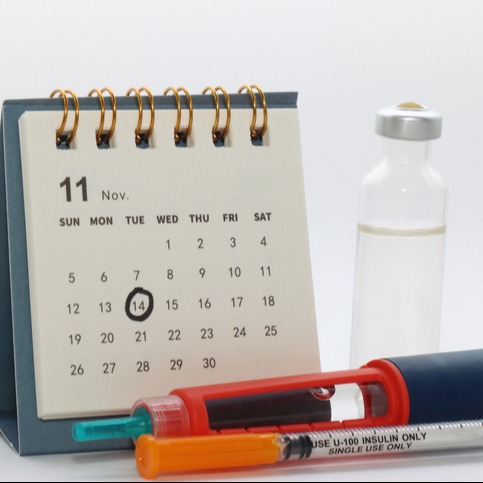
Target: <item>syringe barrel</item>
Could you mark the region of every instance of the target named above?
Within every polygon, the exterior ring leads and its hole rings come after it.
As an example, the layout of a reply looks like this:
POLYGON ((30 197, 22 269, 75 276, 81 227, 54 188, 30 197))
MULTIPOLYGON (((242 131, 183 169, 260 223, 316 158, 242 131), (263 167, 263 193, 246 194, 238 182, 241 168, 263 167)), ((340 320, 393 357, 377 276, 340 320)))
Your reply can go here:
POLYGON ((448 422, 382 427, 346 429, 339 430, 315 432, 278 434, 276 441, 280 448, 278 462, 296 460, 361 456, 446 450, 450 449, 479 448, 483 447, 483 420, 448 422))

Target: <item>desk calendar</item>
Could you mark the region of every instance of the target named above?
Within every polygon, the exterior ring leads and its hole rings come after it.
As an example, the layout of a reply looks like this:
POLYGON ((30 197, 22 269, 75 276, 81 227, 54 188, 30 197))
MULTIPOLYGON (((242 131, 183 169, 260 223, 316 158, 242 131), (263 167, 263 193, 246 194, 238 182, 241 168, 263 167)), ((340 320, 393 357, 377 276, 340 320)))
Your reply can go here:
MULTIPOLYGON (((68 104, 66 133, 75 133, 69 146, 55 140, 63 114, 62 98, 5 102, 2 115, 2 155, 5 168, 3 187, 3 239, 1 350, 4 359, 2 381, 7 389, 0 397, 0 427, 21 454, 102 449, 120 447, 116 442, 98 442, 79 447, 70 439, 70 426, 78 418, 126 414, 137 398, 166 394, 176 387, 312 372, 320 370, 307 233, 297 111, 295 93, 266 93, 266 131, 261 139, 251 139, 256 113, 261 119, 263 97, 257 95, 258 107, 254 109, 247 93, 229 95, 230 105, 220 95, 218 115, 230 109, 231 121, 222 143, 212 135, 215 108, 213 95, 193 95, 192 112, 188 114, 189 97, 168 95, 142 99, 134 97, 116 97, 117 121, 107 145, 97 135, 100 115, 99 98, 80 98, 78 118, 71 98, 68 104), (192 124, 189 135, 182 143, 172 135, 181 112, 192 124), (135 129, 144 134, 149 120, 149 141, 135 134, 135 129)), ((107 98, 102 114, 107 118, 113 112, 107 98)))

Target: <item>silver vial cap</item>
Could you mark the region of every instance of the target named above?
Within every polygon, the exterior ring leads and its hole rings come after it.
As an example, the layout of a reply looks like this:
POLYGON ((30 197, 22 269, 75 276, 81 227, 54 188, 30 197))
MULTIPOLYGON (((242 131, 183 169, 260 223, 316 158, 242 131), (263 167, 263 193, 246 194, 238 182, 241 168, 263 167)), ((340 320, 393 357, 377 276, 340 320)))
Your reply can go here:
POLYGON ((442 117, 440 113, 422 105, 412 102, 406 102, 401 104, 384 108, 378 111, 376 115, 376 121, 375 132, 379 135, 386 137, 397 139, 413 141, 422 141, 436 139, 441 136, 442 128, 442 117))

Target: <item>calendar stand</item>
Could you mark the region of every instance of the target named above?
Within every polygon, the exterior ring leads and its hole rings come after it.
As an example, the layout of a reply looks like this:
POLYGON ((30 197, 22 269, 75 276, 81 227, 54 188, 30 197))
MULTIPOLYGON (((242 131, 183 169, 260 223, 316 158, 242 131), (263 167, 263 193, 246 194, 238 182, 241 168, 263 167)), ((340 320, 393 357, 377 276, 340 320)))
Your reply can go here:
MULTIPOLYGON (((101 370, 103 359, 95 359, 104 349, 100 345, 84 346, 89 343, 101 344, 103 342, 96 339, 101 334, 96 328, 87 327, 92 320, 100 320, 99 324, 112 324, 109 333, 107 330, 101 333, 106 334, 106 343, 122 340, 123 332, 133 333, 135 325, 144 323, 142 327, 149 327, 163 348, 161 356, 174 346, 170 344, 169 336, 175 339, 182 333, 184 338, 179 337, 184 358, 164 360, 157 352, 149 355, 149 348, 146 351, 146 366, 141 361, 141 370, 139 370, 139 358, 131 355, 134 353, 128 342, 124 342, 124 349, 130 349, 111 353, 118 357, 115 362, 108 364, 106 375, 114 370, 115 363, 116 371, 126 370, 125 374, 132 374, 134 386, 140 377, 146 377, 145 390, 157 391, 154 394, 147 394, 140 388, 137 397, 165 394, 176 387, 224 381, 225 379, 239 380, 244 378, 244 365, 247 371, 245 379, 253 379, 256 374, 258 377, 271 377, 276 375, 296 374, 301 372, 316 372, 320 370, 304 208, 298 217, 293 218, 297 231, 303 233, 300 259, 303 266, 302 275, 296 282, 304 287, 303 292, 294 300, 304 306, 301 309, 301 320, 296 320, 295 313, 290 314, 290 306, 280 310, 278 315, 280 323, 278 327, 271 321, 269 309, 278 295, 277 301, 285 298, 291 267, 270 285, 270 291, 254 292, 261 282, 247 284, 242 296, 230 298, 220 287, 225 288, 243 271, 244 274, 250 271, 244 267, 225 265, 221 262, 224 275, 228 281, 217 281, 212 291, 204 290, 203 295, 191 300, 184 291, 182 282, 177 282, 181 276, 189 276, 181 270, 176 281, 179 294, 165 300, 164 293, 152 280, 157 280, 151 273, 144 283, 147 283, 154 294, 155 304, 153 313, 149 320, 149 326, 142 317, 136 320, 136 313, 130 315, 128 308, 134 294, 122 285, 122 260, 119 260, 119 274, 113 270, 120 281, 116 283, 124 290, 117 301, 115 291, 105 293, 110 294, 109 302, 95 300, 90 305, 86 302, 79 303, 90 315, 79 324, 80 318, 69 318, 70 313, 63 314, 58 323, 53 318, 52 332, 46 329, 45 304, 50 303, 40 290, 41 287, 55 286, 64 283, 66 287, 70 281, 66 277, 57 280, 54 269, 52 273, 42 272, 43 248, 40 248, 39 240, 43 234, 36 228, 35 222, 41 216, 48 224, 50 209, 45 201, 45 212, 35 211, 43 208, 44 199, 37 195, 44 189, 42 173, 36 171, 40 166, 47 171, 44 179, 50 183, 49 177, 55 176, 49 171, 49 166, 57 162, 52 160, 61 155, 54 148, 52 156, 42 155, 38 160, 37 147, 40 154, 43 148, 33 139, 32 133, 37 129, 31 126, 40 126, 50 123, 49 119, 54 119, 54 128, 63 113, 60 99, 40 99, 40 100, 8 101, 3 105, 0 137, 0 287, 3 295, 0 300, 0 430, 20 455, 132 448, 132 441, 116 440, 85 443, 81 445, 71 439, 71 424, 88 416, 105 416, 110 414, 108 409, 109 401, 101 401, 99 407, 90 408, 90 401, 86 395, 85 411, 75 406, 75 399, 68 385, 74 378, 69 376, 84 376, 74 380, 82 382, 97 370, 101 370), (232 349, 237 328, 240 336, 240 327, 229 327, 226 330, 215 320, 215 329, 210 332, 203 325, 190 332, 192 326, 197 320, 209 320, 204 316, 213 303, 213 310, 231 303, 234 309, 240 308, 243 298, 244 308, 248 325, 252 320, 263 314, 259 326, 253 323, 247 331, 252 339, 245 337, 245 329, 242 334, 249 349, 247 354, 258 357, 257 347, 264 351, 264 344, 270 343, 265 364, 258 363, 250 370, 249 364, 240 360, 238 352, 232 349), (189 358, 192 351, 195 356, 201 344, 195 337, 200 337, 200 331, 205 330, 205 336, 212 336, 214 331, 221 339, 219 343, 208 341, 211 352, 206 351, 208 355, 217 354, 210 358, 205 358, 208 361, 203 369, 201 356, 189 358), (154 372, 156 363, 160 368, 160 374, 166 374, 167 386, 153 389, 152 381, 156 381, 154 372), (180 361, 189 368, 180 378, 179 385, 174 373, 168 371, 171 360, 172 369, 182 369, 179 362, 178 367, 173 367, 172 361, 180 361), (115 319, 102 319, 100 315, 92 316, 101 304, 100 312, 111 312, 111 299, 114 313, 117 310, 115 319), (169 302, 176 300, 176 310, 179 304, 186 317, 173 318, 169 302), (55 334, 70 324, 77 329, 71 333, 62 333, 56 340, 55 334), (287 339, 283 344, 284 354, 282 363, 273 356, 274 353, 280 354, 285 331, 287 339), (296 338, 294 335, 300 332, 300 341, 304 344, 302 357, 298 343, 287 343, 296 338), (150 374, 136 374, 135 370, 137 360, 138 372, 151 368, 150 374), (60 382, 56 390, 55 383, 64 377, 67 384, 60 382), (51 375, 59 366, 59 375, 51 375), (55 365, 48 361, 54 356, 55 365), (46 408, 39 407, 39 399, 46 408), (293 329, 299 323, 300 331, 293 329), (126 300, 126 314, 124 312, 124 300, 126 300), (70 358, 63 354, 76 354, 70 358), (65 407, 67 417, 62 416, 65 407), (28 196, 25 194, 26 185, 28 188, 28 196), (49 396, 53 390, 55 398, 49 396), (195 311, 198 303, 200 312, 195 311), (62 411, 58 412, 57 403, 62 411), (180 325, 173 325, 173 320, 180 325), (293 319, 285 321, 284 317, 293 319), (185 374, 190 373, 188 380, 185 374), (262 305, 260 310, 256 304, 262 305), (254 342, 256 336, 259 342, 254 342), (77 372, 82 367, 82 372, 77 372), (230 275, 228 268, 232 270, 230 275)), ((176 105, 172 97, 155 97, 157 119, 164 124, 155 125, 155 143, 151 154, 147 148, 145 158, 155 154, 154 151, 159 150, 159 160, 178 156, 179 150, 201 150, 197 163, 208 162, 209 156, 203 156, 202 151, 212 149, 203 140, 205 135, 210 136, 211 122, 197 125, 197 114, 200 119, 213 111, 213 102, 210 96, 193 96, 194 111, 195 142, 193 147, 171 149, 167 144, 163 147, 170 133, 162 116, 167 112, 176 115, 176 105)), ((96 123, 93 118, 98 118, 99 104, 95 98, 81 98, 81 116, 75 150, 77 153, 67 153, 66 158, 71 155, 80 157, 84 149, 90 149, 90 155, 83 156, 87 160, 98 155, 95 147, 86 148, 90 135, 95 132, 96 123)), ((251 107, 245 94, 230 95, 235 127, 231 147, 217 148, 209 152, 215 160, 224 148, 228 157, 236 152, 238 143, 241 143, 240 127, 251 115, 251 107), (236 116, 240 113, 244 116, 237 126, 236 116)), ((124 97, 117 100, 119 132, 116 142, 118 153, 125 145, 123 136, 134 131, 134 128, 123 131, 123 123, 135 120, 138 110, 136 98, 124 97)), ((296 112, 296 93, 267 93, 269 116, 272 110, 296 112)), ((196 238, 201 231, 195 225, 196 219, 188 216, 204 216, 195 214, 191 207, 172 207, 169 213, 175 213, 175 218, 183 221, 186 230, 183 233, 196 238)), ((212 237, 216 243, 229 232, 220 231, 229 221, 228 214, 233 213, 236 207, 232 199, 224 208, 224 215, 213 210, 210 213, 212 219, 218 217, 220 228, 213 229, 212 237)), ((150 212, 147 205, 135 205, 136 211, 114 212, 115 227, 122 226, 122 233, 129 229, 120 223, 129 223, 128 218, 146 208, 146 219, 156 220, 155 212, 150 212)), ((82 282, 82 277, 67 265, 65 276, 69 275, 72 283, 75 280, 79 286, 75 295, 80 297, 89 292, 91 282, 82 282)), ((270 147, 253 147, 254 150, 266 149, 267 157, 270 149, 275 149, 278 139, 284 136, 277 137, 277 115, 273 114, 274 121, 271 126, 269 117, 270 147)), ((47 230, 54 246, 67 232, 58 227, 62 225, 61 218, 55 218, 51 228, 47 230)), ((302 194, 296 202, 303 207, 303 179, 300 165, 295 167, 296 179, 291 180, 297 184, 297 192, 302 194)), ((51 185, 56 189, 54 204, 68 193, 59 184, 65 178, 55 178, 51 185)), ((78 309, 70 304, 70 299, 63 299, 55 306, 56 301, 52 302, 55 310, 68 310, 73 313, 78 309)), ((171 287, 167 284, 173 277, 172 267, 158 271, 168 275, 160 283, 160 287, 171 287)), ((64 264, 71 263, 70 253, 58 250, 61 263, 58 264, 63 269, 64 264)), ((71 219, 80 219, 84 227, 87 220, 95 218, 93 215, 78 214, 71 219)), ((80 232, 85 242, 94 232, 91 226, 80 232)), ((96 175, 95 166, 87 174, 90 190, 96 175)), ((298 132, 293 133, 296 157, 300 155, 298 132)), ((244 175, 241 170, 234 179, 233 186, 242 184, 244 175)), ((212 311, 221 320, 232 320, 225 315, 222 309, 212 311)), ((101 271, 98 274, 96 270, 103 268, 95 266, 87 275, 108 277, 101 271)), ((197 290, 199 280, 189 280, 188 290, 197 290)), ((112 413, 114 415, 127 413, 126 403, 121 409, 115 407, 112 413)), ((160 227, 165 211, 158 215, 158 227, 152 222, 152 231, 160 227)), ((186 250, 188 259, 195 260, 197 253, 186 250)), ((130 287, 141 292, 141 283, 137 284, 133 280, 130 287)), ((132 275, 134 265, 126 265, 125 272, 132 275)), ((129 376, 123 377, 123 387, 130 386, 129 376)), ((277 261, 278 252, 273 252, 269 259, 277 261)), ((95 381, 113 381, 96 375, 95 381)), ((261 215, 257 211, 252 222, 259 221, 261 215)), ((211 259, 212 268, 217 273, 218 265, 211 259)), ((130 156, 135 157, 140 150, 132 149, 130 156)), ((277 213, 279 217, 289 211, 280 209, 277 213)), ((240 192, 235 196, 234 201, 242 199, 240 192)), ((203 274, 199 268, 193 264, 197 274, 203 274)), ((80 393, 87 394, 88 383, 80 393)), ((95 389, 89 397, 97 398, 95 389)), ((89 207, 95 206, 91 196, 89 207)), ((285 226, 288 233, 294 226, 285 226)), ((229 168, 227 168, 228 177, 226 178, 230 184, 229 168)), ((245 205, 237 206, 240 213, 245 205)), ((298 119, 294 124, 298 130, 298 119)), ((288 260, 290 253, 283 257, 288 260)), ((103 191, 99 187, 97 195, 103 191)), ((279 251, 285 248, 280 244, 279 251)), ((70 180, 68 170, 66 179, 70 180)), ((144 107, 149 110, 148 102, 144 107)), ((300 163, 299 159, 295 159, 295 163, 300 163)), ((118 270, 118 264, 112 265, 118 270)), ((96 281, 100 284, 106 280, 96 281)), ((210 234, 209 228, 204 231, 210 234)), ((96 208, 103 207, 100 203, 96 208)), ((240 320, 233 316, 234 321, 240 320)), ((74 104, 69 104, 71 110, 74 104)), ((240 233, 246 233, 241 228, 240 233)), ((113 148, 112 155, 116 154, 113 148)))

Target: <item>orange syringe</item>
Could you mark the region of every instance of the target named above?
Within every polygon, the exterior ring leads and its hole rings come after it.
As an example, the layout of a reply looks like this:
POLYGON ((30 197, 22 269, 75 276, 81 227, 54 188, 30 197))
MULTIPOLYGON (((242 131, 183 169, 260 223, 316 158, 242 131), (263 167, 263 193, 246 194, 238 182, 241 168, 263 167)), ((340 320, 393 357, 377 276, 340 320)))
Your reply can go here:
POLYGON ((207 436, 184 438, 155 438, 151 435, 144 435, 139 438, 136 448, 136 462, 139 473, 145 478, 151 479, 164 472, 205 470, 210 469, 253 466, 295 460, 317 459, 322 460, 327 458, 378 455, 394 453, 408 453, 441 450, 483 447, 483 420, 456 422, 348 429, 282 434, 273 433, 261 434, 250 433, 231 435, 207 436))

